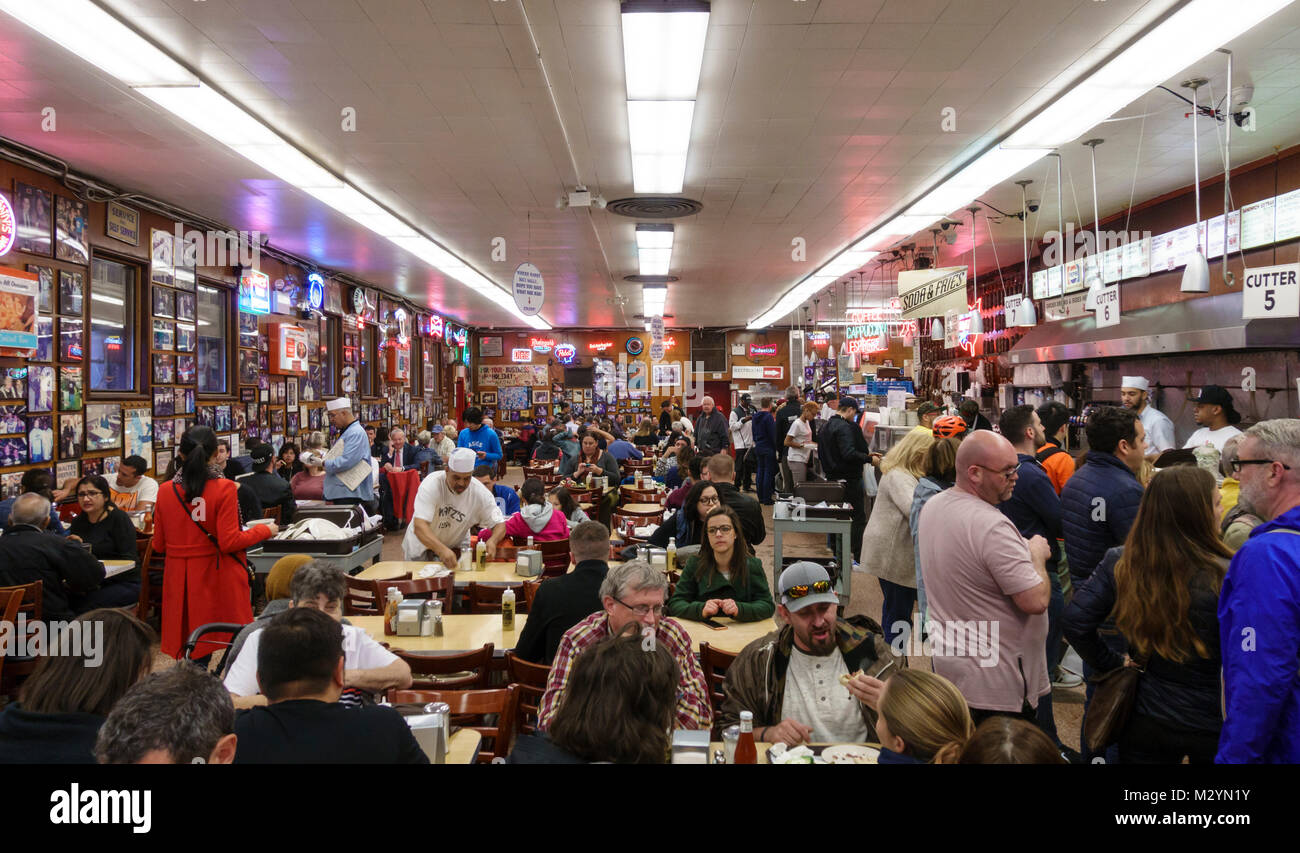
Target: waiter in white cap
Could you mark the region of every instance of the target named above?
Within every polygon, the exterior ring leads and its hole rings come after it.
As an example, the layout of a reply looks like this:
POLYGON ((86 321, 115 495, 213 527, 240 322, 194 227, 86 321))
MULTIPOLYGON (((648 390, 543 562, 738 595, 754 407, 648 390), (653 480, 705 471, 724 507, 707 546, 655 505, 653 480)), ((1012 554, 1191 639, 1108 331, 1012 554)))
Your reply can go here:
POLYGON ((339 436, 325 456, 323 494, 325 499, 334 504, 361 504, 371 513, 375 506, 370 445, 365 428, 353 414, 350 401, 346 396, 328 400, 326 408, 331 425, 339 431, 339 436))
POLYGON ((1176 447, 1172 421, 1164 414, 1150 404, 1148 379, 1140 376, 1126 376, 1122 378, 1121 393, 1121 400, 1124 407, 1133 410, 1143 424, 1149 451, 1148 458, 1153 460, 1165 451, 1176 447))
POLYGON ((415 497, 413 517, 403 540, 404 559, 411 561, 437 559, 450 568, 456 565, 456 558, 451 548, 460 546, 473 526, 492 529, 486 546, 488 560, 494 560, 497 544, 505 534, 505 521, 492 492, 471 476, 477 461, 477 452, 468 448, 458 448, 448 458, 446 470, 433 472, 423 480, 415 497))

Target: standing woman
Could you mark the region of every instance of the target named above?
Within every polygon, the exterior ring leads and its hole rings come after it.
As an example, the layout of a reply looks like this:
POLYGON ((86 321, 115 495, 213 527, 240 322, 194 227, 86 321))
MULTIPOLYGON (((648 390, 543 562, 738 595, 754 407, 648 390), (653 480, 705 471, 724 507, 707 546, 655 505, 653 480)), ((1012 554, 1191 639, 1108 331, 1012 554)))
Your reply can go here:
POLYGON ((1214 476, 1206 469, 1179 465, 1157 473, 1145 491, 1124 546, 1110 549, 1084 585, 1077 589, 1062 618, 1064 634, 1086 663, 1099 673, 1143 662, 1132 712, 1118 743, 1120 763, 1180 763, 1185 756, 1193 764, 1213 764, 1223 722, 1220 687, 1221 662, 1218 599, 1231 554, 1218 535, 1219 495, 1214 476), (1116 650, 1104 640, 1099 630, 1113 612, 1115 624, 1133 657, 1116 650))
MULTIPOLYGON (((279 528, 272 522, 243 529, 234 482, 222 477, 222 470, 214 464, 218 446, 215 433, 208 426, 194 426, 183 435, 179 448, 186 462, 172 481, 161 485, 155 511, 154 552, 165 554, 162 613, 162 652, 176 658, 193 628, 212 622, 250 623, 252 619, 250 576, 243 550, 276 534, 279 528)), ((207 657, 220 646, 215 643, 200 643, 192 656, 197 659, 207 657)))
POLYGON ((740 622, 758 621, 771 618, 775 611, 775 605, 767 583, 762 561, 751 555, 736 511, 726 505, 717 507, 708 513, 700 543, 700 553, 687 561, 673 595, 667 603, 666 615, 698 621, 718 615, 731 617, 740 622))
POLYGON ((816 401, 806 401, 803 406, 799 417, 793 421, 783 443, 787 449, 787 460, 795 485, 808 481, 808 467, 810 463, 812 452, 816 450, 816 445, 813 440, 812 425, 820 410, 816 401))

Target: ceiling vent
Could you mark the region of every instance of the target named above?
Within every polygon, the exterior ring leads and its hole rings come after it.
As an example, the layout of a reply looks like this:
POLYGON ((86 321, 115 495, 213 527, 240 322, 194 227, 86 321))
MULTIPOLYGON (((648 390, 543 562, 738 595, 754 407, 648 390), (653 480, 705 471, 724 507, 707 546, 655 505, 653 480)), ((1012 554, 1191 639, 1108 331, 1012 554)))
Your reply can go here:
POLYGON ((639 196, 608 201, 606 211, 623 216, 642 219, 672 219, 694 215, 702 209, 702 203, 692 199, 669 196, 639 196))

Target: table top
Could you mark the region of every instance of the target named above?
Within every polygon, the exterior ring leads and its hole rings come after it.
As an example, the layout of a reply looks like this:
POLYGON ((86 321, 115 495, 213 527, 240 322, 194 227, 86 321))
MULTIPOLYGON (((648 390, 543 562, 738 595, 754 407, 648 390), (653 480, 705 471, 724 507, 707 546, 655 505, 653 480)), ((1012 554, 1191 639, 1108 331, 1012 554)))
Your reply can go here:
POLYGON ((126 560, 105 560, 101 562, 105 569, 105 577, 107 578, 115 576, 134 569, 136 565, 134 561, 126 560))
POLYGON ((482 736, 475 730, 462 728, 451 735, 445 764, 467 765, 474 763, 482 741, 482 736))
MULTIPOLYGON (((773 744, 765 742, 756 741, 755 745, 758 757, 758 763, 762 764, 766 763, 766 755, 773 744)), ((718 750, 724 750, 724 744, 719 741, 710 743, 709 754, 709 759, 711 763, 714 752, 718 750)))
POLYGON ((649 512, 661 511, 665 509, 661 504, 655 503, 628 503, 620 506, 614 511, 649 512))
MULTIPOLYGON (((487 563, 485 571, 454 571, 454 582, 459 585, 471 582, 484 583, 514 584, 538 579, 518 575, 515 561, 494 561, 487 563)), ((368 580, 392 580, 409 576, 415 578, 417 573, 430 563, 426 561, 382 561, 366 568, 355 576, 359 579, 368 580)))

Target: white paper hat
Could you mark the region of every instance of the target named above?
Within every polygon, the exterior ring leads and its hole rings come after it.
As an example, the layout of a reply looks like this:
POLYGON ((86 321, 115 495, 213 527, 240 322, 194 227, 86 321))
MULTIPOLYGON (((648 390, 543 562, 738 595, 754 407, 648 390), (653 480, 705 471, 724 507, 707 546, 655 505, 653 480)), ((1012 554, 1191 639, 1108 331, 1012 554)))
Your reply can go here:
POLYGON ((1121 388, 1134 388, 1143 391, 1149 391, 1149 384, 1146 378, 1139 376, 1124 376, 1121 384, 1121 388))
POLYGON ((468 474, 473 472, 477 459, 477 453, 469 448, 457 448, 450 456, 447 465, 449 470, 455 473, 462 474, 468 474))
POLYGON ((351 407, 351 402, 349 398, 345 397, 338 397, 327 401, 326 408, 327 411, 334 411, 351 407))

